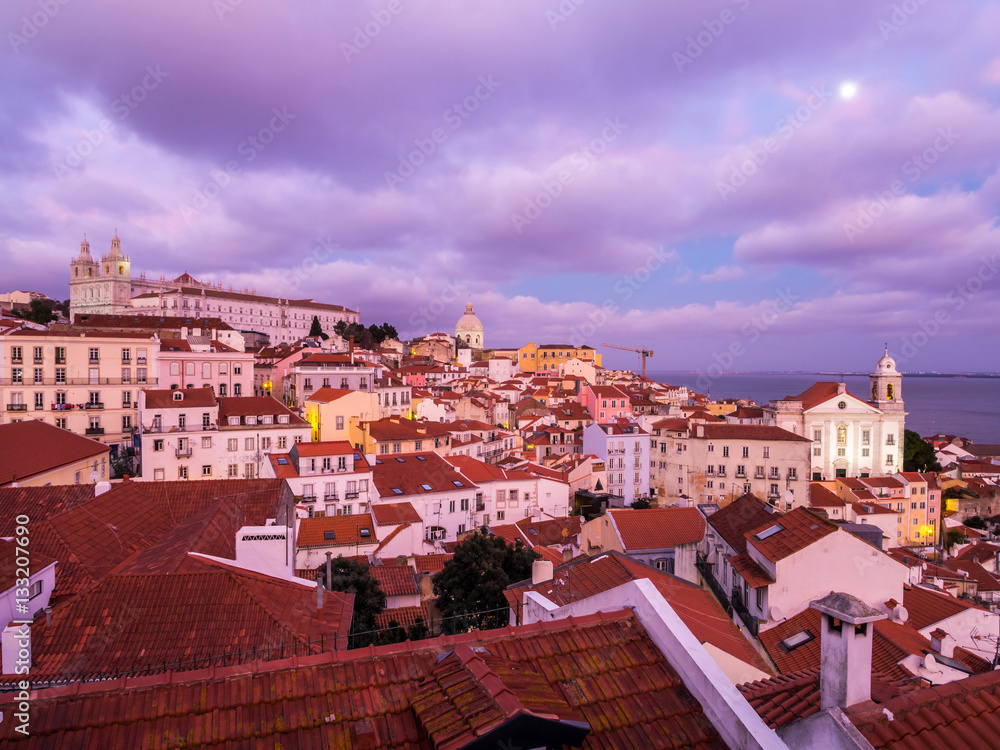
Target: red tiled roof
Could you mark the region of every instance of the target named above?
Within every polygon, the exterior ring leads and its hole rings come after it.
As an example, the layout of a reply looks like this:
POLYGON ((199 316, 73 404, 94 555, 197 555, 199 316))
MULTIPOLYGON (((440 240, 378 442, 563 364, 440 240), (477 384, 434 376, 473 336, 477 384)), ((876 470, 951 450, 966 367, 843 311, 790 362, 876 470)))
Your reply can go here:
POLYGON ((709 643, 734 657, 767 673, 772 671, 710 593, 698 586, 633 560, 618 552, 610 552, 591 558, 582 555, 568 562, 555 566, 552 580, 533 586, 530 579, 509 586, 505 592, 505 597, 515 613, 521 613, 525 591, 537 591, 555 604, 562 606, 611 589, 633 580, 649 579, 700 642, 709 643))
MULTIPOLYGON (((737 687, 761 718, 774 730, 819 712, 821 706, 820 691, 820 669, 814 668, 744 684, 737 687)), ((905 692, 919 689, 916 683, 899 680, 891 680, 873 671, 871 683, 872 701, 882 703, 905 692)))
POLYGON ((836 531, 840 528, 832 522, 821 518, 804 508, 799 507, 778 518, 774 518, 758 527, 745 533, 747 543, 753 546, 772 562, 776 562, 804 549, 820 539, 836 531), (759 539, 757 535, 776 525, 780 526, 779 532, 768 535, 765 539, 759 539))
POLYGON ((371 513, 353 515, 331 516, 319 518, 301 518, 296 545, 300 548, 377 544, 377 540, 371 513), (325 538, 328 532, 332 533, 333 539, 325 538), (367 535, 362 534, 367 529, 367 535))
POLYGON ((922 630, 932 625, 969 609, 984 609, 968 601, 958 599, 947 594, 937 592, 918 586, 905 586, 903 603, 909 614, 909 623, 918 630, 922 630))
MULTIPOLYGON (((520 479, 531 479, 530 475, 522 470, 509 470, 490 464, 469 456, 460 455, 447 456, 445 460, 457 469, 461 474, 474 483, 520 479)), ((452 444, 458 446, 457 441, 452 444)))
POLYGON ((314 402, 329 403, 354 393, 357 393, 358 391, 347 389, 321 388, 311 394, 306 400, 314 402))
POLYGON ((773 510, 765 503, 751 493, 747 493, 708 517, 707 522, 738 554, 746 551, 746 532, 781 517, 781 513, 773 510))
POLYGON ((393 419, 388 418, 364 423, 364 427, 373 440, 380 442, 410 440, 423 440, 446 436, 450 438, 451 430, 444 424, 433 422, 393 419))
POLYGON ((441 456, 433 452, 402 454, 383 454, 379 456, 373 469, 373 478, 380 497, 389 499, 399 495, 423 495, 439 492, 472 489, 476 486, 441 456), (430 486, 430 490, 424 489, 422 485, 430 486), (393 490, 400 490, 399 494, 393 490))
POLYGON ((617 530, 626 552, 653 549, 665 549, 698 542, 705 537, 705 520, 696 508, 685 508, 671 507, 669 508, 608 510, 608 514, 617 530))
POLYGON ((185 327, 191 329, 198 328, 205 332, 210 333, 212 329, 221 330, 234 330, 230 325, 219 318, 197 318, 178 316, 165 316, 141 314, 127 315, 85 314, 75 314, 73 321, 73 328, 90 328, 112 330, 132 329, 151 330, 179 330, 185 327))
POLYGON ((144 389, 146 409, 187 408, 204 408, 216 406, 216 398, 211 388, 193 388, 189 389, 144 389), (179 399, 175 397, 175 394, 181 395, 179 399))
POLYGON ((428 555, 418 555, 414 556, 414 569, 418 574, 427 573, 433 574, 441 571, 448 560, 452 559, 453 554, 430 554, 428 555))
POLYGON ((988 672, 952 682, 907 693, 877 705, 867 702, 846 709, 847 716, 875 749, 896 748, 903 750, 922 748, 947 748, 951 750, 977 750, 995 747, 1000 727, 1000 672, 988 672))
POLYGON ((400 503, 375 503, 371 505, 371 511, 377 525, 381 526, 390 525, 398 525, 408 523, 419 523, 423 520, 411 503, 406 502, 400 503))
MULTIPOLYGON (((67 503, 51 488, 24 488, 19 497, 39 496, 46 501, 55 500, 64 510, 60 513, 39 508, 38 516, 32 516, 31 538, 32 554, 40 553, 59 560, 56 572, 56 591, 61 596, 73 594, 94 583, 168 537, 168 533, 211 507, 224 506, 230 517, 240 520, 240 525, 264 525, 267 519, 279 517, 284 481, 278 479, 144 482, 132 481, 114 484, 111 490, 83 502, 67 503)), ((217 533, 210 528, 194 527, 189 537, 182 536, 173 540, 194 545, 217 533)), ((212 543, 205 552, 231 558, 219 545, 212 543)), ((77 488, 59 489, 73 497, 77 488)))
POLYGON ((110 450, 110 446, 39 420, 26 420, 0 425, 0 485, 26 480, 32 477, 85 459, 105 457, 110 450))
POLYGON ((335 637, 345 647, 352 616, 354 594, 325 592, 321 618, 317 612, 315 588, 192 557, 186 573, 113 575, 53 610, 51 627, 41 618, 32 625, 32 675, 47 677, 125 671, 133 667, 161 666, 163 662, 182 662, 212 656, 237 660, 237 651, 274 648, 272 658, 279 657, 279 643, 289 647, 297 643, 301 653, 320 653, 320 635, 330 642, 324 645, 332 649, 335 637), (310 638, 318 641, 308 647, 310 638))
POLYGON ((385 609, 375 617, 377 630, 386 630, 390 628, 390 623, 394 620, 400 627, 407 629, 414 625, 418 617, 422 619, 424 624, 430 627, 429 607, 426 602, 420 605, 385 609))
POLYGON ((417 689, 411 704, 416 715, 435 747, 460 748, 465 747, 515 717, 530 716, 541 722, 574 723, 555 730, 566 740, 570 734, 588 733, 580 725, 585 723, 583 714, 568 703, 557 686, 551 685, 543 675, 530 666, 487 653, 473 651, 468 645, 461 644, 434 668, 417 689))
MULTIPOLYGON (((16 574, 18 567, 16 561, 19 556, 17 542, 0 539, 0 591, 16 586, 16 582, 21 576, 16 574)), ((29 570, 32 576, 58 561, 45 555, 35 552, 29 548, 29 570)))
POLYGON ((385 565, 369 566, 369 572, 378 583, 383 592, 388 596, 414 595, 419 594, 413 570, 408 565, 389 564, 385 565))
POLYGON ((975 542, 962 550, 956 557, 958 560, 972 560, 981 563, 987 560, 993 559, 1000 550, 1000 546, 994 544, 983 542, 975 542))
POLYGON ((750 425, 719 423, 705 423, 704 428, 704 438, 709 439, 735 439, 752 440, 797 442, 810 443, 810 439, 775 426, 761 425, 750 425))
POLYGON ((333 441, 303 442, 294 444, 292 448, 299 456, 308 457, 343 455, 348 455, 357 452, 347 440, 333 441))
POLYGON ((825 487, 817 483, 810 484, 810 496, 809 503, 811 507, 824 508, 844 508, 847 502, 825 487))
MULTIPOLYGON (((239 417, 269 415, 285 415, 289 417, 288 426, 303 426, 308 424, 306 421, 293 412, 272 396, 255 397, 251 396, 243 397, 222 397, 218 399, 220 425, 226 425, 230 417, 239 417)), ((274 423, 274 427, 281 427, 286 425, 274 423)), ((257 427, 268 427, 268 425, 262 425, 258 424, 257 427)))
MULTIPOLYGON (((803 410, 809 410, 833 398, 837 397, 839 383, 826 380, 825 382, 818 382, 797 396, 788 396, 783 400, 801 401, 803 410)), ((859 398, 848 392, 841 396, 850 398, 859 403, 869 406, 864 400, 859 398)))
POLYGON ((967 576, 978 582, 978 590, 980 593, 985 592, 1000 591, 1000 582, 993 576, 980 564, 973 560, 953 559, 945 562, 945 566, 954 571, 958 571, 960 576, 963 572, 969 575, 967 576))
POLYGON ((775 580, 765 571, 745 552, 740 554, 729 557, 728 561, 733 568, 735 573, 745 580, 750 587, 755 589, 765 587, 775 583, 775 580))
MULTIPOLYGON (((471 633, 415 642, 193 672, 80 684, 32 692, 31 735, 22 740, 24 748, 135 746, 139 737, 178 737, 191 746, 210 744, 220 747, 273 746, 424 749, 433 713, 412 708, 411 700, 439 664, 439 657, 464 645, 540 677, 591 725, 586 745, 600 748, 685 746, 708 750, 725 747, 707 716, 635 616, 627 611, 471 633)), ((12 707, 16 694, 0 695, 0 741, 8 742, 17 737, 12 707)), ((513 682, 514 696, 530 709, 535 691, 513 682)))

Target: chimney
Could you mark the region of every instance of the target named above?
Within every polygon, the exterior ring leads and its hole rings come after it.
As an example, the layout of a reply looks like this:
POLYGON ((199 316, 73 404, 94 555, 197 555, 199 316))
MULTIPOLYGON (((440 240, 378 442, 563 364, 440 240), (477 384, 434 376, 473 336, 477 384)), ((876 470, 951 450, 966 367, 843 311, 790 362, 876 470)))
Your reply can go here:
POLYGON ((933 650, 937 652, 942 656, 950 658, 954 658, 955 641, 949 634, 939 627, 930 633, 931 643, 933 650))
POLYGON ((532 564, 532 585, 538 585, 546 582, 552 580, 554 568, 552 561, 542 560, 535 560, 532 564))
POLYGON ((821 709, 826 710, 835 707, 843 709, 871 699, 873 623, 886 618, 884 613, 869 606, 859 599, 849 594, 832 591, 827 597, 810 602, 809 606, 821 613, 821 670, 820 677, 821 709))
POLYGON ((838 395, 842 395, 846 393, 846 383, 842 382, 837 383, 837 391, 838 395))
POLYGON ((326 582, 329 583, 332 578, 332 552, 328 551, 326 553, 326 582))
POLYGON ((317 601, 317 616, 322 620, 322 612, 324 595, 323 592, 324 588, 321 580, 317 577, 316 581, 317 601))
POLYGON ((46 621, 46 626, 51 628, 52 618, 52 610, 51 606, 46 606, 44 610, 46 621))
POLYGON ((108 481, 102 481, 96 483, 94 487, 95 497, 99 496, 103 494, 111 489, 111 483, 108 481))

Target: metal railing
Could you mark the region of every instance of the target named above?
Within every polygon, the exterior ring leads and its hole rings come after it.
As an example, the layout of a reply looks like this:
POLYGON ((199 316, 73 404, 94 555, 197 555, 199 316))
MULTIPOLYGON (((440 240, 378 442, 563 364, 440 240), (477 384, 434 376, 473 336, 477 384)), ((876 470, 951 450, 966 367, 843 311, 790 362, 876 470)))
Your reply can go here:
POLYGON ((707 562, 703 556, 699 553, 696 563, 696 568, 709 588, 728 614, 731 614, 732 606, 728 596, 725 590, 716 579, 714 575, 713 566, 707 562))
POLYGON ((86 428, 85 433, 87 435, 105 435, 105 428, 97 427, 86 428))
POLYGON ((315 495, 303 495, 300 502, 307 503, 313 503, 317 499, 315 495))
POLYGON ((742 597, 738 589, 733 589, 732 596, 732 603, 733 609, 739 617, 749 632, 755 637, 757 637, 759 628, 759 621, 749 610, 742 600, 742 597))
POLYGON ((20 403, 7 404, 7 411, 27 411, 27 404, 20 403))
POLYGON ((145 379, 99 378, 92 379, 88 377, 74 378, 49 378, 35 379, 21 378, 23 379, 0 378, 0 385, 32 385, 65 386, 89 386, 112 385, 130 385, 135 384, 144 385, 156 385, 156 378, 147 376, 145 379))
POLYGON ((175 457, 191 457, 193 454, 193 449, 189 444, 186 448, 179 448, 175 449, 175 457))
POLYGON ((87 410, 103 410, 104 406, 103 402, 86 402, 83 407, 87 410))

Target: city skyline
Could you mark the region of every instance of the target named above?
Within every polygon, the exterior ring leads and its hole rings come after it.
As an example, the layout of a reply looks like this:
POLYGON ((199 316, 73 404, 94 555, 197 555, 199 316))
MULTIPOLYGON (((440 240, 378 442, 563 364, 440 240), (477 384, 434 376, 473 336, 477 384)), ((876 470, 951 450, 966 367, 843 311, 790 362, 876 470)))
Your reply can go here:
POLYGON ((0 254, 6 290, 29 289, 68 299, 68 264, 86 233, 95 257, 107 252, 116 230, 135 273, 193 276, 274 296, 305 297, 358 309, 365 324, 390 321, 404 337, 451 329, 471 296, 490 346, 549 341, 597 347, 610 367, 635 367, 635 357, 602 349, 602 342, 654 349, 650 371, 703 370, 731 359, 725 370, 867 371, 886 343, 904 371, 996 371, 995 360, 981 339, 995 333, 1000 301, 997 207, 1000 196, 1000 56, 994 48, 1000 13, 998 2, 785 4, 779 7, 743 0, 684 5, 512 2, 493 9, 392 0, 344 8, 260 8, 232 0, 158 8, 14 2, 0 11, 8 47, 0 59, 3 133, 0 254))

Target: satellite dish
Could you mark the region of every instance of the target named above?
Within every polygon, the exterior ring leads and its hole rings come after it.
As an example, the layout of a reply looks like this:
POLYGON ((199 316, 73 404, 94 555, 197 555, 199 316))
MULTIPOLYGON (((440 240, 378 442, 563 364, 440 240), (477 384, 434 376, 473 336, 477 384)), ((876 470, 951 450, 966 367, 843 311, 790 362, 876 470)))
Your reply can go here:
POLYGON ((774 606, 769 607, 769 617, 772 621, 776 621, 783 620, 784 616, 783 612, 780 607, 774 606))
POLYGON ((902 606, 898 606, 896 609, 897 618, 900 623, 905 623, 908 619, 908 610, 902 606))
POLYGON ((92 483, 96 483, 99 479, 99 475, 97 471, 92 471, 89 476, 90 476, 90 480, 92 483))
POLYGON ((937 672, 938 670, 937 661, 933 654, 927 653, 923 660, 923 665, 926 670, 932 672, 937 672))

